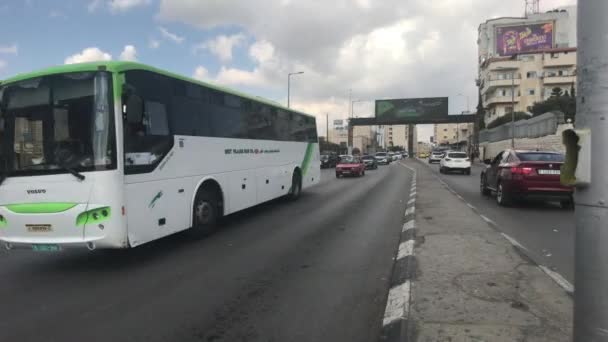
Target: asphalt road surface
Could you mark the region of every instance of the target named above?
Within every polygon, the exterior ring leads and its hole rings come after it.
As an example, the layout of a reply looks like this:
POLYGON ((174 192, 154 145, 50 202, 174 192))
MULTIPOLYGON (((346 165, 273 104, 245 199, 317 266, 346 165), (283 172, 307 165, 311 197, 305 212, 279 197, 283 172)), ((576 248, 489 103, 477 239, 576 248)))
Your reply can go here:
POLYGON ((393 260, 397 248, 409 186, 410 172, 396 164, 368 172, 364 178, 336 179, 332 170, 324 170, 321 184, 304 192, 298 202, 277 200, 226 218, 219 233, 205 239, 193 240, 184 233, 129 250, 88 252, 79 250, 56 253, 38 253, 22 250, 0 252, 0 341, 376 341, 379 336, 393 260))
POLYGON ((468 202, 476 207, 483 214, 498 224, 500 230, 515 239, 522 245, 528 249, 530 255, 538 264, 546 266, 560 274, 571 283, 574 284, 574 245, 575 223, 574 211, 561 209, 558 203, 536 202, 522 202, 507 208, 498 206, 494 197, 485 197, 480 194, 479 185, 482 165, 474 165, 470 176, 453 173, 445 175, 439 174, 439 164, 432 164, 433 171, 468 202))

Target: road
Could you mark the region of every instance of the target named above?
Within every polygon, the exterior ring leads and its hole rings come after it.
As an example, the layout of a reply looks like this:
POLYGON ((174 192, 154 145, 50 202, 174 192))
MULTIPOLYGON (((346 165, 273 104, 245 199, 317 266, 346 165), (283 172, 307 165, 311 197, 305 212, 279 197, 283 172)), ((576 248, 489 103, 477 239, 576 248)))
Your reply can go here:
POLYGON ((431 169, 453 189, 469 203, 473 205, 483 214, 495 222, 501 231, 515 239, 528 250, 529 254, 538 264, 546 266, 560 274, 571 283, 574 284, 574 244, 575 222, 574 211, 563 210, 555 203, 533 202, 523 202, 508 208, 498 206, 494 197, 487 197, 481 196, 479 188, 481 165, 474 165, 470 176, 453 173, 445 175, 440 174, 438 164, 432 164, 431 169))
POLYGON ((187 234, 180 234, 130 250, 108 251, 68 251, 60 253, 35 253, 22 250, 0 252, 0 311, 0 341, 350 341, 376 341, 379 336, 393 262, 403 221, 410 178, 409 171, 395 163, 367 173, 363 178, 335 179, 332 170, 324 170, 321 184, 307 190, 298 202, 277 200, 226 218, 219 232, 205 239, 192 240, 187 234))

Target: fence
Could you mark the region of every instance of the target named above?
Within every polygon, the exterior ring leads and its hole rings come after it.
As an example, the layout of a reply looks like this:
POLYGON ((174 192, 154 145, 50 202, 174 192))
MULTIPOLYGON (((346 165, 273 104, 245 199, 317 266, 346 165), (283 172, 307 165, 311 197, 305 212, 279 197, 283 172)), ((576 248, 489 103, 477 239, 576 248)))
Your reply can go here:
MULTIPOLYGON (((516 121, 514 125, 515 127, 515 138, 536 138, 554 134, 556 134, 559 125, 565 123, 564 118, 564 114, 560 112, 550 112, 525 120, 516 121)), ((494 142, 511 139, 512 126, 511 122, 497 127, 479 132, 479 143, 490 142, 494 142)))

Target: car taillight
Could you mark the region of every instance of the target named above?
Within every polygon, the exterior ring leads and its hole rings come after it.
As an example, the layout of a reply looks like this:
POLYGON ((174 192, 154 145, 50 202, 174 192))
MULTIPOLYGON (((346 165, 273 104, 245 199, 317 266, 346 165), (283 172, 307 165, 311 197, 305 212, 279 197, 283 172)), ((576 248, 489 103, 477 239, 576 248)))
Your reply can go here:
POLYGON ((530 175, 534 174, 534 168, 528 167, 512 167, 511 169, 511 173, 515 175, 530 175))

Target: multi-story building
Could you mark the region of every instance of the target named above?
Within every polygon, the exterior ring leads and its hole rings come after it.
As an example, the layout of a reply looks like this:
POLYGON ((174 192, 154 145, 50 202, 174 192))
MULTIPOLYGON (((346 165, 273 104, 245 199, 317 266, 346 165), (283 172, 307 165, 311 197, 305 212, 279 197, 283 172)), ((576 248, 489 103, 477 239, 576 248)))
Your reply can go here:
POLYGON ((463 123, 459 124, 453 123, 448 124, 434 124, 434 142, 438 145, 451 145, 459 143, 468 142, 473 133, 473 123, 463 123))
POLYGON ((511 17, 491 19, 480 25, 478 33, 478 84, 486 112, 485 119, 486 124, 512 111, 529 112, 529 107, 548 98, 551 94, 554 88, 560 88, 564 93, 574 87, 576 82, 576 16, 571 14, 574 6, 567 9, 555 10, 544 13, 532 13, 520 18, 511 17))
MULTIPOLYGON (((384 126, 384 130, 385 146, 388 148, 395 146, 401 146, 405 149, 408 150, 408 142, 409 134, 408 125, 393 125, 389 126, 384 126)), ((414 135, 413 139, 414 143, 414 148, 416 148, 417 136, 417 130, 415 125, 414 128, 414 135)))
POLYGON ((357 148, 363 153, 368 153, 370 149, 374 146, 373 142, 375 137, 375 132, 371 126, 353 126, 353 148, 357 148))

